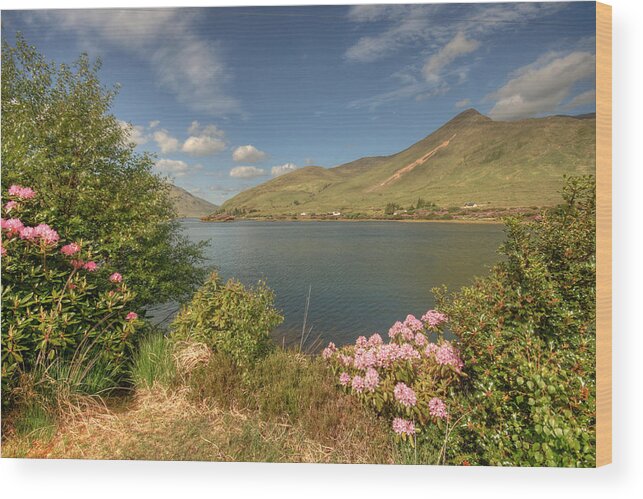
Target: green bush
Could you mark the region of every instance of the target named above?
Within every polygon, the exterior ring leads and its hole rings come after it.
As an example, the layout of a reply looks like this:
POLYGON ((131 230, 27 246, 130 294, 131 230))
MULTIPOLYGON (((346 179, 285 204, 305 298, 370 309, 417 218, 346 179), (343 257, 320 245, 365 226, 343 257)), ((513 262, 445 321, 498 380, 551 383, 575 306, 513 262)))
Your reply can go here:
POLYGON ((491 275, 450 297, 443 292, 438 292, 440 306, 449 316, 451 329, 458 339, 468 378, 457 393, 460 424, 454 429, 448 452, 450 462, 460 464, 465 460, 473 464, 526 466, 593 466, 595 461, 595 188, 593 177, 568 178, 563 191, 564 205, 548 211, 535 221, 526 223, 511 219, 507 221, 507 239, 502 249, 505 259, 492 270, 491 275))
POLYGON ((192 243, 182 234, 169 193, 169 182, 153 173, 154 158, 147 154, 137 154, 129 137, 130 129, 110 112, 117 92, 103 86, 99 79, 100 62, 92 64, 85 53, 72 65, 50 63, 18 35, 15 46, 2 43, 1 133, 2 185, 5 189, 12 184, 28 185, 39 192, 47 207, 45 221, 64 233, 69 240, 91 240, 100 244, 100 257, 128 278, 128 284, 135 293, 136 307, 188 298, 206 275, 199 266, 203 261, 201 245, 192 243))
POLYGON ((183 307, 171 325, 172 338, 177 341, 205 342, 213 351, 227 354, 240 366, 245 366, 269 352, 274 347, 269 333, 284 320, 280 313, 273 307, 274 293, 261 281, 255 288, 247 288, 233 278, 224 284, 217 273, 213 273, 208 280, 195 294, 191 302, 183 307))
POLYGON ((88 365, 77 365, 84 359, 93 364, 100 364, 110 371, 109 377, 114 379, 123 373, 136 335, 141 325, 137 315, 131 308, 134 297, 123 277, 100 258, 100 253, 91 242, 83 241, 63 243, 67 237, 43 222, 49 213, 48 205, 41 200, 41 194, 29 188, 13 185, 8 191, 1 221, 2 239, 2 375, 3 405, 9 401, 21 375, 40 369, 69 367, 75 363, 78 371, 84 371, 88 365))
POLYGON ((156 331, 152 334, 150 334, 142 340, 134 354, 131 369, 131 379, 135 387, 139 389, 144 388, 152 388, 156 383, 167 388, 175 381, 177 374, 176 364, 173 354, 172 343, 160 331, 156 331))

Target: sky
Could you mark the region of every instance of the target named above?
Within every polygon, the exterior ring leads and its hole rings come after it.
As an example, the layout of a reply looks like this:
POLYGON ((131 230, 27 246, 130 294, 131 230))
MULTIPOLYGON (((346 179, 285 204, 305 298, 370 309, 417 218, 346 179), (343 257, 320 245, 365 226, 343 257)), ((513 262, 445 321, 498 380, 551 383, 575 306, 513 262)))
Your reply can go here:
POLYGON ((362 157, 393 154, 417 142, 463 110, 473 108, 495 120, 513 120, 557 114, 581 114, 595 111, 595 6, 594 2, 546 3, 442 4, 217 8, 2 11, 2 40, 13 45, 18 30, 49 59, 58 62, 73 62, 82 51, 102 60, 101 80, 106 86, 121 85, 113 110, 139 149, 156 155, 155 170, 196 195, 218 204, 248 188, 307 165, 331 167, 362 157))

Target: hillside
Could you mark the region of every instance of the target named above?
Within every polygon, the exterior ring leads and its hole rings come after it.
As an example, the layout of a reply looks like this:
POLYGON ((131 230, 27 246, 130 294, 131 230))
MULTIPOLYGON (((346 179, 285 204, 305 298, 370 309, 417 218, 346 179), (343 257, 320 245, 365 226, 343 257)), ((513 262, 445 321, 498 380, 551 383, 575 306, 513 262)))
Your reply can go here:
POLYGON ((195 196, 183 189, 172 184, 170 187, 170 196, 174 204, 180 218, 193 217, 201 217, 213 212, 213 211, 217 209, 217 206, 201 198, 195 196))
POLYGON ((389 202, 407 206, 422 198, 444 208, 461 207, 466 203, 474 203, 480 207, 509 208, 553 205, 560 201, 559 192, 564 174, 593 174, 595 170, 595 116, 556 116, 507 122, 493 121, 472 108, 459 114, 433 133, 406 149, 390 156, 367 157, 329 169, 310 166, 276 178, 241 193, 227 201, 222 207, 226 211, 238 209, 260 214, 297 214, 301 212, 381 212, 389 202))

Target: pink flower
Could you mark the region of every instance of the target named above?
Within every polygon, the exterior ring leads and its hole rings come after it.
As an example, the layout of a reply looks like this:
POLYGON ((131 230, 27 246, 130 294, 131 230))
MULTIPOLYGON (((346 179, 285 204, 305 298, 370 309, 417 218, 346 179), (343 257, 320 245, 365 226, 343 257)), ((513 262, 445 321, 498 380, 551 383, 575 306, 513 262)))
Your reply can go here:
POLYGON ((381 336, 377 333, 373 333, 368 340, 368 346, 372 347, 376 347, 382 345, 383 341, 381 336))
POLYGON ((133 321, 137 319, 138 319, 138 314, 132 311, 131 311, 126 315, 125 319, 128 321, 133 321))
POLYGON ((327 360, 335 353, 337 349, 334 343, 330 342, 328 346, 324 349, 322 353, 322 357, 326 360, 327 360))
POLYGON ((390 367, 393 363, 395 361, 400 358, 400 346, 394 343, 390 343, 381 346, 376 355, 377 359, 377 365, 380 367, 390 367))
POLYGON ((394 389, 394 395, 396 400, 406 407, 410 407, 415 406, 417 402, 417 398, 415 393, 412 388, 408 387, 405 383, 399 382, 401 383, 397 383, 394 389))
POLYGON ((10 196, 14 196, 20 199, 30 199, 36 196, 36 192, 28 187, 22 187, 18 185, 13 185, 9 188, 8 193, 10 196))
POLYGON ((354 390, 359 393, 363 392, 365 385, 364 380, 361 376, 357 375, 353 377, 351 387, 352 385, 353 391, 354 390))
POLYGON ((76 243, 69 243, 71 244, 64 245, 61 249, 61 253, 62 253, 66 256, 70 256, 80 251, 80 246, 76 243))
POLYGON ((341 364, 347 367, 351 366, 353 363, 353 359, 350 355, 340 354, 339 359, 341 364))
POLYGON ((365 388, 371 392, 374 392, 379 385, 380 380, 378 372, 373 368, 369 367, 366 372, 364 379, 364 384, 365 388))
POLYGON ((37 238, 37 234, 35 228, 31 227, 25 227, 20 230, 20 238, 24 240, 31 241, 35 240, 37 238))
POLYGON ((97 270, 98 269, 98 265, 93 261, 88 261, 90 262, 86 262, 83 266, 84 269, 90 272, 93 272, 97 270))
POLYGON ((85 264, 85 262, 81 260, 75 259, 70 261, 71 264, 74 269, 78 269, 82 268, 85 264))
POLYGON ((358 369, 366 369, 375 365, 377 361, 376 351, 368 349, 370 350, 359 350, 355 355, 353 362, 354 367, 358 369))
POLYGON ((38 238, 47 245, 52 245, 58 242, 60 237, 58 233, 47 224, 40 224, 35 227, 35 233, 38 238))
POLYGON ((4 207, 5 211, 8 213, 12 211, 12 209, 13 209, 20 205, 15 201, 12 200, 12 201, 7 202, 4 207))
POLYGON ((414 332, 418 332, 423 330, 424 328, 424 324, 414 316, 409 314, 405 320, 404 325, 412 331, 414 332))
POLYGON ((359 336, 356 341, 356 346, 361 348, 365 348, 368 344, 368 342, 365 336, 359 336))
POLYGON ((429 343, 426 348, 424 352, 425 356, 428 357, 434 355, 438 348, 438 346, 434 343, 429 343))
POLYGON ((452 365, 458 372, 463 368, 463 363, 457 351, 450 343, 446 342, 435 351, 435 357, 438 364, 445 365, 452 365))
POLYGON ((350 382, 351 384, 351 377, 348 373, 344 372, 343 372, 340 374, 339 381, 342 386, 347 386, 350 382))
POLYGON ((2 219, 1 224, 1 228, 6 231, 11 235, 19 234, 24 227, 24 225, 20 219, 16 218, 12 218, 10 219, 2 219))
POLYGON ((392 423, 392 428, 394 432, 400 435, 412 435, 416 432, 414 423, 412 421, 403 419, 398 417, 395 417, 392 423))
POLYGON ((114 272, 109 278, 109 280, 113 283, 121 283, 123 278, 121 274, 117 272, 114 272))
POLYGON ((418 332, 415 336, 415 344, 421 347, 427 344, 427 338, 422 332, 418 332))
POLYGON ((413 348, 413 346, 407 343, 400 345, 399 354, 399 358, 405 360, 409 360, 415 358, 420 358, 421 356, 419 352, 413 348))
POLYGON ((434 397, 428 402, 429 410, 430 414, 435 417, 442 419, 446 419, 448 416, 446 405, 440 398, 434 397))
POLYGON ((435 310, 428 310, 422 317, 422 321, 429 327, 435 328, 447 321, 447 316, 444 314, 435 310))
POLYGON ((391 339, 393 339, 400 334, 401 330, 405 327, 404 326, 401 322, 397 321, 389 330, 388 334, 391 339))

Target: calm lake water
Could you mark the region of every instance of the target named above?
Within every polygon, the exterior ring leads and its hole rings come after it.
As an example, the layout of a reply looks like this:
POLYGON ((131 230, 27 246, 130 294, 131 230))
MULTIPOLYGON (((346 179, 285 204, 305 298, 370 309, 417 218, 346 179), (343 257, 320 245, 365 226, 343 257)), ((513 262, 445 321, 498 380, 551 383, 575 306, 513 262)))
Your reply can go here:
POLYGON ((288 343, 300 340, 309 285, 311 291, 307 325, 313 327, 309 343, 320 335, 324 342, 333 341, 339 345, 353 341, 361 334, 385 333, 396 320, 404 319, 409 313, 419 316, 435 305, 431 288, 445 284, 453 290, 472 282, 473 276, 486 274, 487 268, 499 259, 497 249, 503 239, 502 225, 492 224, 361 222, 263 222, 243 221, 227 223, 204 223, 197 220, 187 219, 182 221, 187 236, 193 241, 210 240, 211 244, 207 251, 211 263, 216 265, 224 278, 235 277, 245 284, 252 284, 263 278, 276 293, 276 306, 284 313, 285 321, 274 333, 275 341, 288 343))

